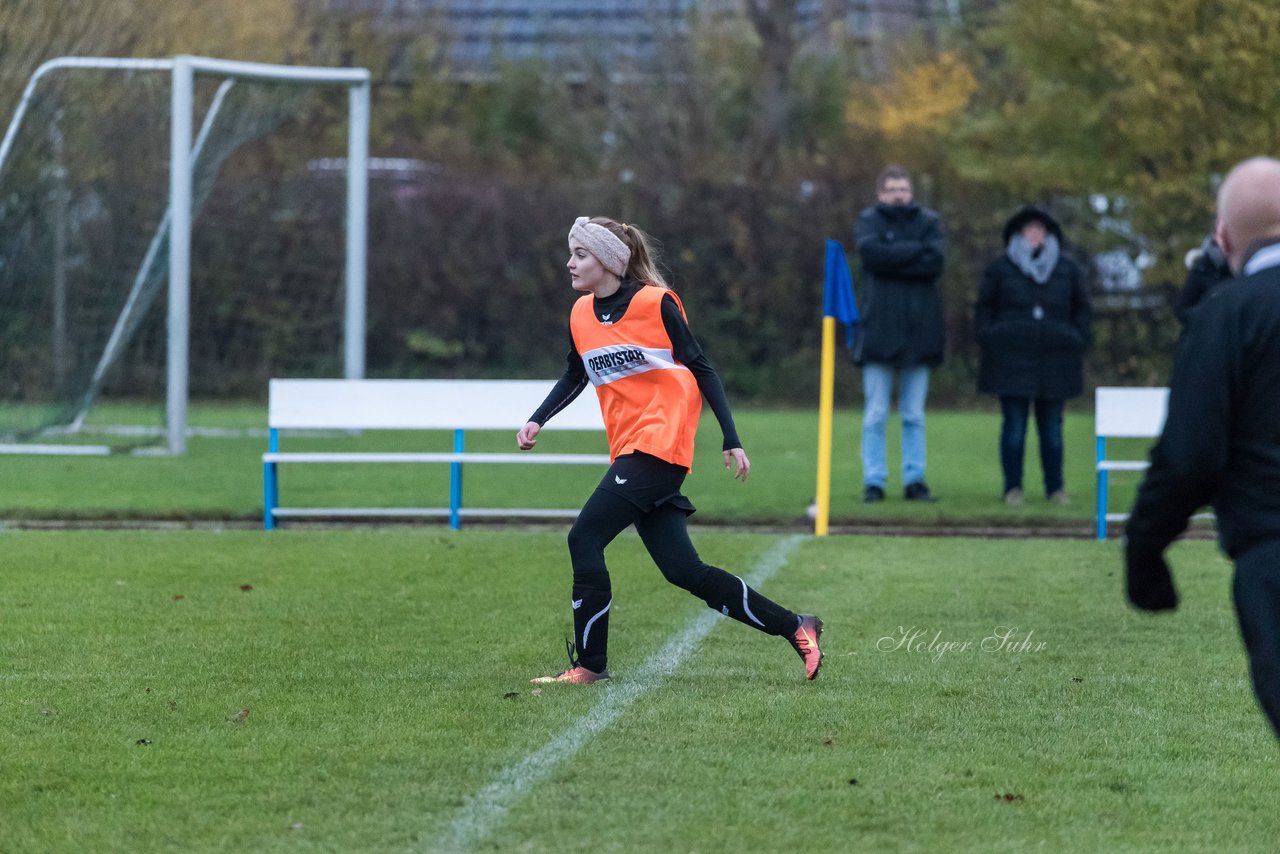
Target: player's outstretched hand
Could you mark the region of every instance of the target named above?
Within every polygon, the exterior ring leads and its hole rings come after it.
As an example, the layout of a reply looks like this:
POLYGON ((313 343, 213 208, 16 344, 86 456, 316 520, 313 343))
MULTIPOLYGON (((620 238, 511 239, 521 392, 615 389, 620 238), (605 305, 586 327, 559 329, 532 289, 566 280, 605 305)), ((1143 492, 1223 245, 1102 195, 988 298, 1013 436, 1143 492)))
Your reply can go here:
POLYGON ((732 471, 735 478, 745 482, 748 476, 750 468, 750 462, 744 450, 740 448, 734 448, 723 452, 724 462, 726 469, 732 471))
POLYGON ((1172 579, 1169 567, 1161 551, 1144 547, 1129 540, 1126 544, 1125 556, 1126 568, 1126 596, 1133 606, 1142 610, 1154 612, 1177 610, 1179 598, 1172 579))
POLYGON ((540 431, 541 427, 537 422, 529 421, 518 432, 516 438, 518 446, 521 450, 528 450, 533 448, 536 443, 536 437, 540 431))

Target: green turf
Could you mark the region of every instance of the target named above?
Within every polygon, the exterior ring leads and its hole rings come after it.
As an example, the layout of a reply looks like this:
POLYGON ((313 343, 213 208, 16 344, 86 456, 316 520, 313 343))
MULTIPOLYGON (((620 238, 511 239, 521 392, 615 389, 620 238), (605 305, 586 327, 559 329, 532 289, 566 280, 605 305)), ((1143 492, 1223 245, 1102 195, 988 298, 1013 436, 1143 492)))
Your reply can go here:
MULTIPOLYGON (((476 850, 565 851, 1271 851, 1280 835, 1280 769, 1274 740, 1254 702, 1229 600, 1230 567, 1207 542, 1178 544, 1172 558, 1185 605, 1174 615, 1151 617, 1124 608, 1114 543, 805 536, 764 592, 792 608, 817 610, 827 622, 827 663, 818 682, 803 682, 800 662, 784 643, 723 619, 666 680, 652 684, 592 739, 572 739, 592 710, 635 684, 646 660, 707 610, 664 582, 630 533, 613 545, 612 682, 589 687, 549 686, 536 696, 526 678, 559 668, 568 626, 568 576, 562 530, 420 530, 4 533, 0 619, 0 849, 8 851, 439 851, 450 838, 476 850), (493 783, 520 777, 520 763, 559 737, 574 749, 471 833, 458 836, 455 823, 493 783), (991 650, 1004 625, 1021 650, 991 650), (919 629, 916 647, 898 648, 897 638, 919 629)), ((778 537, 702 530, 694 532, 702 556, 745 576, 778 537)))
MULTIPOLYGON (((862 504, 858 442, 859 412, 840 409, 835 418, 832 490, 832 523, 1055 525, 1089 531, 1093 510, 1093 440, 1091 415, 1070 412, 1066 425, 1066 480, 1075 502, 1066 508, 1048 504, 1040 488, 1036 440, 1028 438, 1026 506, 1011 509, 1000 502, 1001 482, 997 452, 999 414, 992 411, 937 411, 929 413, 929 481, 940 501, 933 505, 903 502, 897 477, 899 428, 895 415, 889 427, 891 481, 888 501, 875 505, 862 504)), ((260 518, 262 502, 261 463, 266 438, 194 438, 184 458, 0 456, 7 488, 0 492, 0 517, 67 517, 260 518)), ((723 469, 718 428, 710 414, 704 415, 695 470, 685 487, 705 522, 805 524, 804 511, 816 492, 817 414, 813 411, 740 410, 736 418, 754 468, 746 485, 732 480, 723 469)), ((282 501, 297 506, 443 506, 448 504, 448 467, 399 465, 358 466, 314 465, 282 467, 282 501)), ((465 468, 465 503, 474 507, 577 507, 588 495, 602 472, 591 466, 471 466, 465 468)), ((388 449, 407 450, 451 450, 451 433, 387 434, 369 432, 360 437, 284 438, 284 450, 388 449)), ((223 406, 193 408, 194 426, 262 428, 266 418, 259 408, 223 406)), ((606 451, 602 435, 546 431, 535 452, 606 451)), ((514 427, 511 433, 469 434, 468 450, 514 451, 514 427)), ((1114 475, 1112 510, 1130 506, 1138 475, 1114 475)), ((1131 458, 1145 456, 1146 442, 1130 442, 1116 453, 1131 458)))

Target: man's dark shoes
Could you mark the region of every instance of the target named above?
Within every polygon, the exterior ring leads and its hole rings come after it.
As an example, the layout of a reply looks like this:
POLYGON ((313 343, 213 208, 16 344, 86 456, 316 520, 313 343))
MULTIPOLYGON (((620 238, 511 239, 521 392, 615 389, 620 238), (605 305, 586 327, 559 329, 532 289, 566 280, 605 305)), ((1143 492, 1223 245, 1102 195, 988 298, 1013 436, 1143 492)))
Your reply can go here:
POLYGON ((926 484, 922 481, 913 483, 906 485, 904 493, 906 500, 915 501, 927 502, 931 503, 937 500, 932 494, 926 484))
POLYGON ((882 487, 874 485, 869 485, 864 488, 863 499, 864 503, 872 503, 884 501, 885 497, 885 493, 882 487))

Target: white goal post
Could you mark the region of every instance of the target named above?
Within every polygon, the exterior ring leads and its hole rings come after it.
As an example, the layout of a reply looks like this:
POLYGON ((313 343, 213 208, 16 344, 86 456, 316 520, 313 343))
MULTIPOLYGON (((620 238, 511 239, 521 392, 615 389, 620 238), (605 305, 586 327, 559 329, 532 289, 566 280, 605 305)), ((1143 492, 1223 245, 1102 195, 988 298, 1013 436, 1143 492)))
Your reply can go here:
MULTIPOLYGON (((25 90, 0 146, 0 177, 4 173, 6 161, 41 78, 57 70, 74 69, 169 72, 171 80, 168 212, 160 229, 167 229, 168 251, 168 324, 165 404, 167 452, 180 455, 186 451, 190 342, 190 275, 193 210, 193 172, 201 141, 194 135, 195 79, 198 74, 271 83, 342 86, 348 90, 345 235, 343 365, 345 378, 362 379, 365 368, 365 316, 370 98, 370 75, 367 69, 284 66, 183 55, 166 59, 63 57, 45 63, 34 73, 25 90)), ((58 448, 75 453, 109 453, 111 448, 19 445, 0 448, 25 452, 51 452, 58 448)), ((107 350, 116 345, 124 325, 123 314, 107 350)), ((104 370, 110 353, 104 353, 98 374, 104 370)), ((163 235, 158 231, 153 248, 163 235)))

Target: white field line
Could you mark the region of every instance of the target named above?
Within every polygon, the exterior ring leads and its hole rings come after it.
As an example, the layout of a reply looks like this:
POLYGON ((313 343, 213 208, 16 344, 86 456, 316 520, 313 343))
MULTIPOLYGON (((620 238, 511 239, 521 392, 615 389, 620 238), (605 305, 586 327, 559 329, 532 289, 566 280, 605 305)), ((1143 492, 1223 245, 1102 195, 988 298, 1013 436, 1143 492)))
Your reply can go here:
MULTIPOLYGON (((723 618, 719 613, 708 609, 692 620, 690 624, 624 680, 604 682, 599 700, 589 711, 542 747, 502 771, 496 780, 469 798, 448 827, 434 836, 427 844, 427 850, 449 852, 467 851, 477 846, 501 823, 514 803, 536 785, 549 777, 560 764, 570 759, 594 736, 610 727, 638 697, 654 690, 672 673, 723 618)), ((808 536, 792 535, 780 540, 764 554, 745 581, 757 590, 783 567, 794 550, 808 536)))

